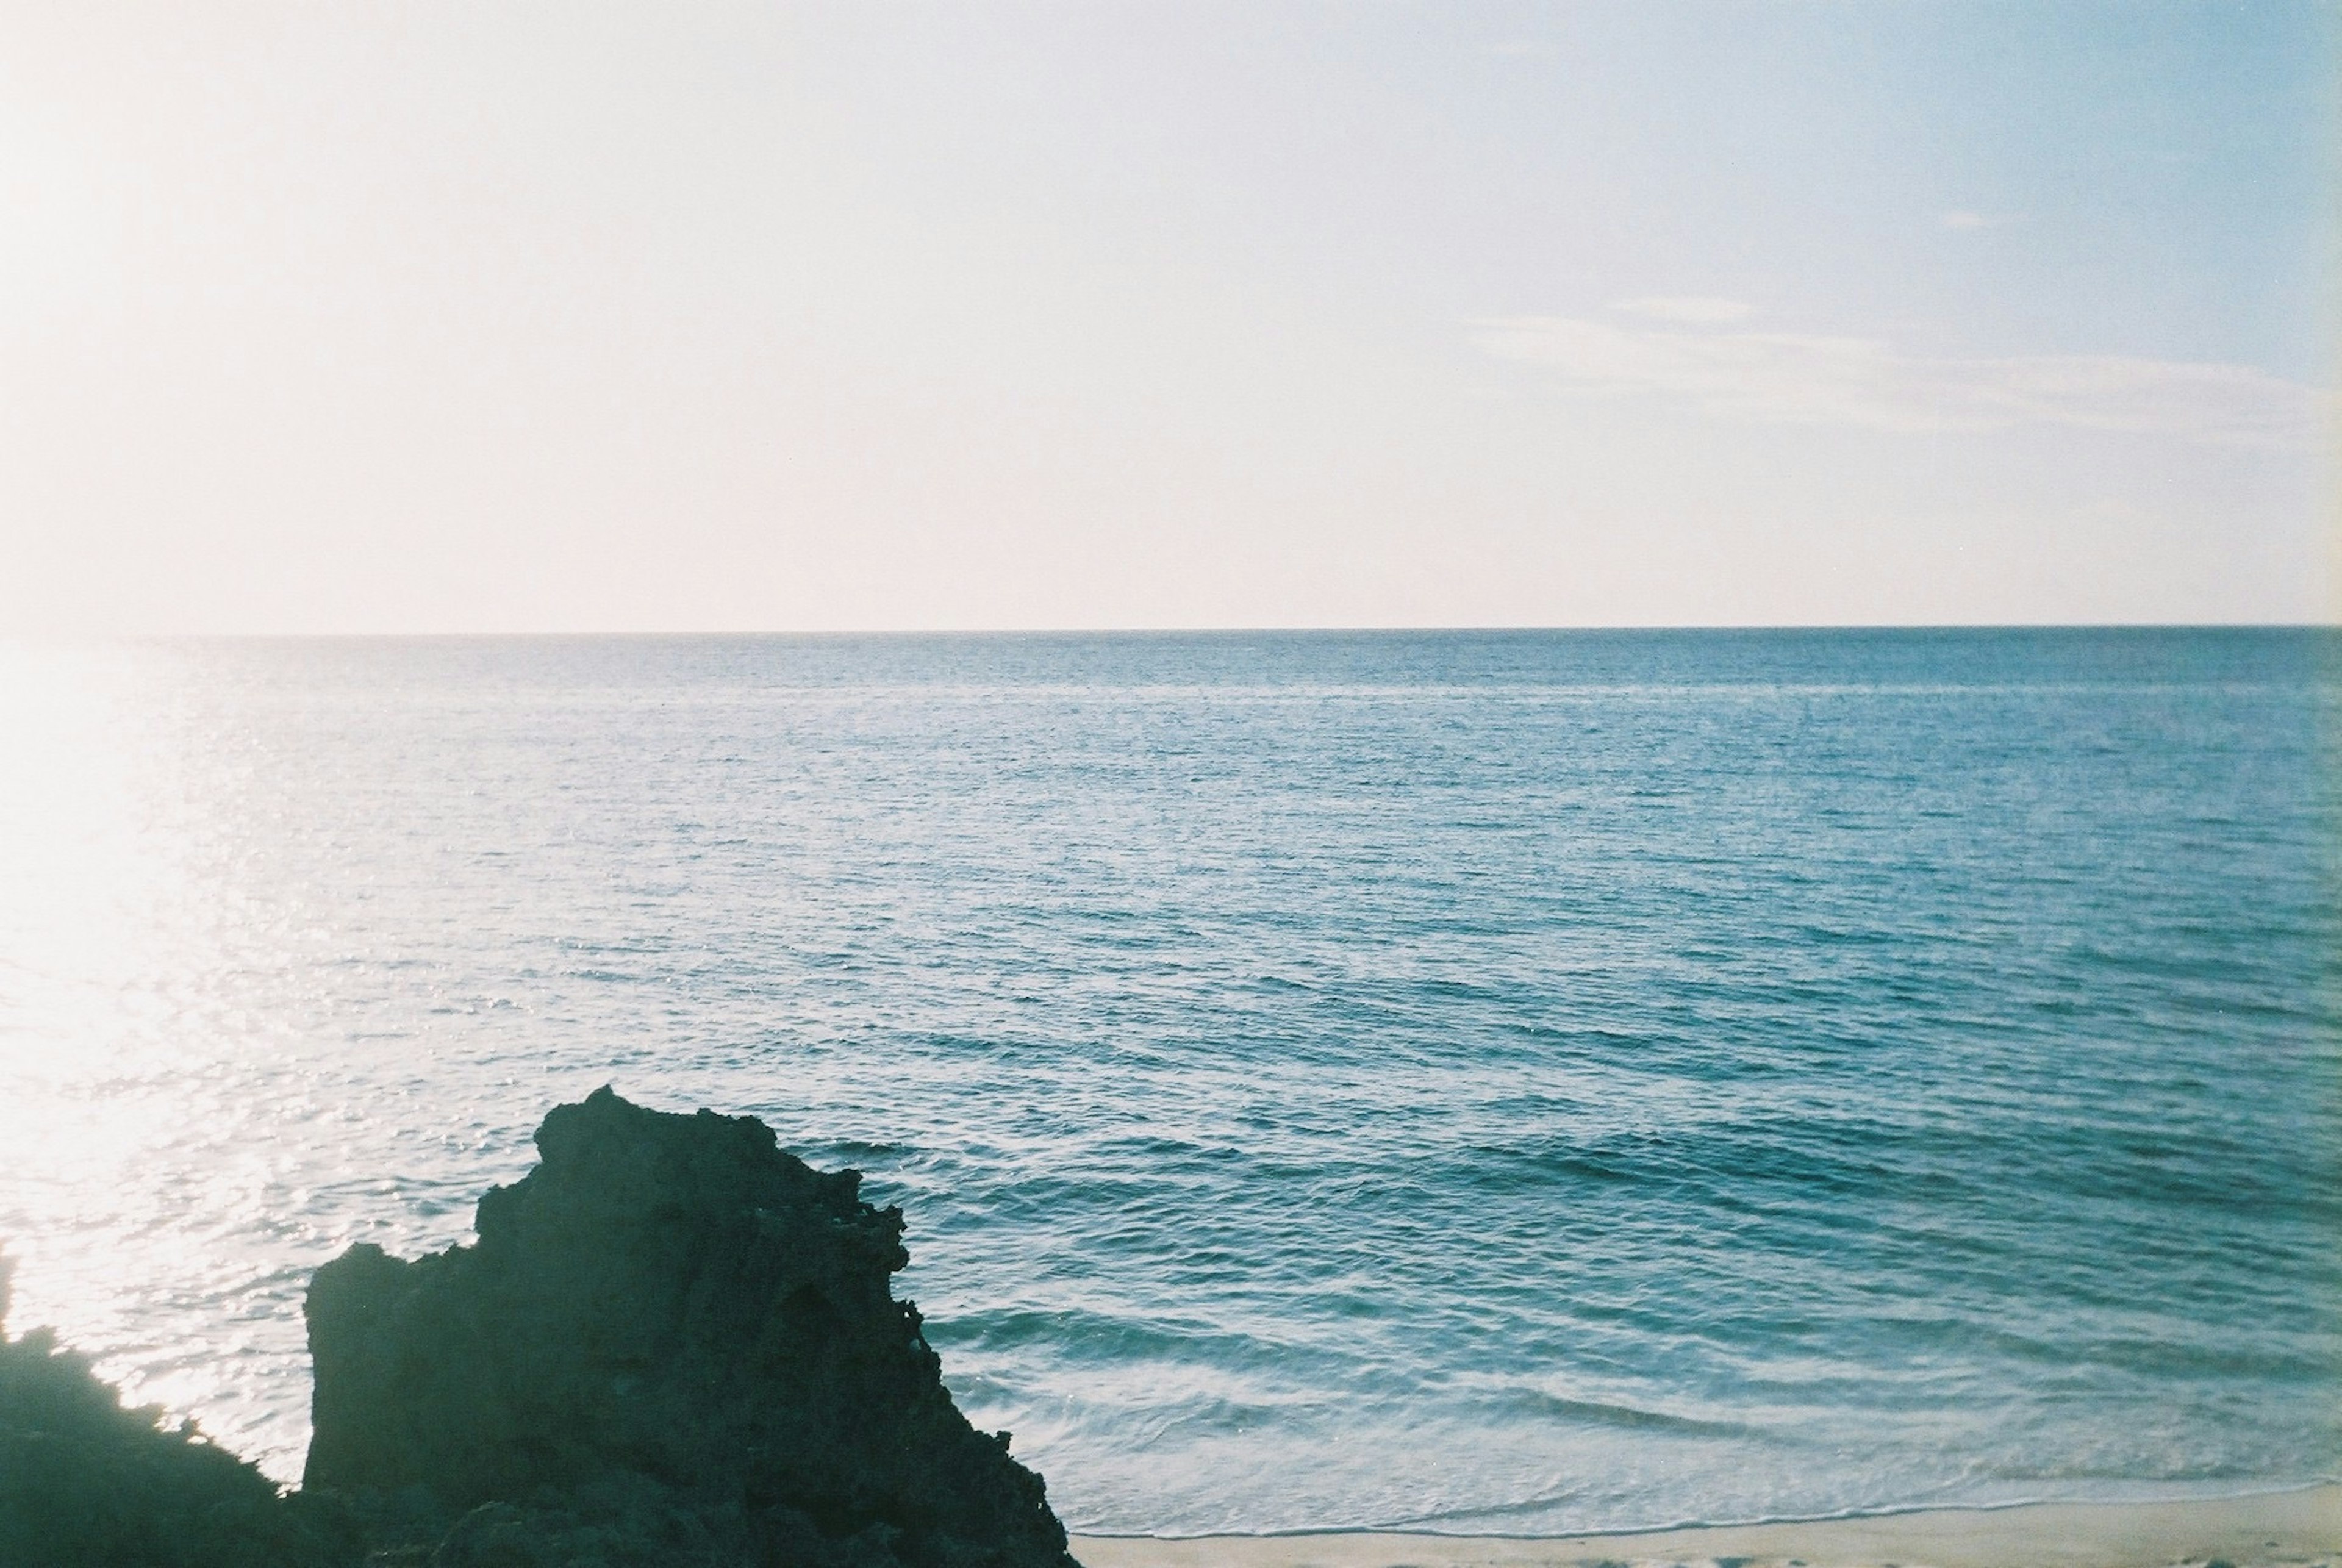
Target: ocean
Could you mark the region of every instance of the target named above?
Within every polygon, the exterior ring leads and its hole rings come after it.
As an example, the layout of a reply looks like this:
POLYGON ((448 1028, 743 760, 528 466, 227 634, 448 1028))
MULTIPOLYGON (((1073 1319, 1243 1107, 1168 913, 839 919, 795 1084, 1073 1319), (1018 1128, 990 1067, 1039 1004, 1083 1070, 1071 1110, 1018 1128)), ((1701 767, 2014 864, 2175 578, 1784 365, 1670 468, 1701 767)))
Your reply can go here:
POLYGON ((525 1171, 541 1114, 604 1083, 648 1105, 756 1114, 815 1164, 855 1166, 906 1214, 915 1296, 960 1405, 1042 1473, 1070 1526, 1125 1533, 1377 1527, 1529 1533, 2047 1498, 2176 1497, 2286 1486, 2342 1473, 2341 634, 2273 629, 1293 634, 186 642, 0 648, 0 1243, 17 1263, 12 1332, 47 1322, 125 1386, 292 1479, 307 1438, 301 1296, 310 1269, 359 1238, 409 1253, 462 1240, 479 1192, 525 1171))

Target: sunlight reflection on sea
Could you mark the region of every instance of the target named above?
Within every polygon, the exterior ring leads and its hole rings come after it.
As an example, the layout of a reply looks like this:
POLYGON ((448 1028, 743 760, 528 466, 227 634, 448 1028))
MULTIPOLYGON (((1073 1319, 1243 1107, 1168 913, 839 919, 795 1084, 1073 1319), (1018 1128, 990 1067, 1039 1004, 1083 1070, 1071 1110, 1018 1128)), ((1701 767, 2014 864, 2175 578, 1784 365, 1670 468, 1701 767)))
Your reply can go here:
POLYGON ((525 1171, 543 1109, 609 1080, 644 1103, 758 1113, 816 1164, 856 1165, 908 1213, 916 1295, 962 1403, 1044 1471, 1068 1522, 1106 1531, 1406 1524, 1530 1532, 2037 1495, 2173 1494, 2307 1479, 2337 1469, 2337 921, 2323 725, 2336 714, 2330 634, 2161 632, 446 641, 0 648, 0 1241, 20 1262, 12 1328, 49 1322, 115 1377, 291 1477, 306 1435, 300 1297, 309 1269, 360 1237, 407 1253, 463 1239, 481 1188, 525 1171))

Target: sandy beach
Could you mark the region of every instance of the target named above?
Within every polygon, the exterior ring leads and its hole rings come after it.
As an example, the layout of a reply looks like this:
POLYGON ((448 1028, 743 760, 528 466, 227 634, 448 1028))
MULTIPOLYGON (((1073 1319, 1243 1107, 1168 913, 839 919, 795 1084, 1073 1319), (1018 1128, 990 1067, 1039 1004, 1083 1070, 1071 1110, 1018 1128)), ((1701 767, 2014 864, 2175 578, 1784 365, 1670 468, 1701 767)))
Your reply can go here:
POLYGON ((2182 1564, 2261 1568, 2301 1564, 2330 1565, 2342 1557, 2342 1485, 2246 1497, 2173 1503, 2035 1505, 1986 1510, 1933 1510, 1866 1518, 1715 1527, 1580 1537, 1476 1537, 1368 1532, 1169 1539, 1076 1535, 1071 1549, 1086 1568, 1569 1568, 1715 1565, 1718 1568, 2171 1568, 2182 1564))

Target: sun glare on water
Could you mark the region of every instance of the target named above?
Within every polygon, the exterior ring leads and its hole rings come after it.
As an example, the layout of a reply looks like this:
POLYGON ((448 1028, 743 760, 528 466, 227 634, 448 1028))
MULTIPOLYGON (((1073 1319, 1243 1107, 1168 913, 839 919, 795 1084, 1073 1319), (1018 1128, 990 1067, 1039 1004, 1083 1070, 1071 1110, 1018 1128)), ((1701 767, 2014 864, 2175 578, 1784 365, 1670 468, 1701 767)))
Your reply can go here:
POLYGON ((164 1347, 137 1344, 128 1326, 136 1301, 154 1293, 204 1289, 199 1230, 183 1223, 219 1198, 216 1172, 155 1170, 155 1154, 172 1145, 201 1107, 178 1090, 224 1045, 205 1020, 200 889, 190 874, 185 798, 168 727, 156 724, 151 697, 169 655, 138 648, 0 647, 0 1243, 16 1262, 9 1330, 52 1325, 66 1343, 98 1350, 102 1370, 122 1380, 126 1399, 188 1410, 207 1392, 195 1373, 173 1374, 164 1347))

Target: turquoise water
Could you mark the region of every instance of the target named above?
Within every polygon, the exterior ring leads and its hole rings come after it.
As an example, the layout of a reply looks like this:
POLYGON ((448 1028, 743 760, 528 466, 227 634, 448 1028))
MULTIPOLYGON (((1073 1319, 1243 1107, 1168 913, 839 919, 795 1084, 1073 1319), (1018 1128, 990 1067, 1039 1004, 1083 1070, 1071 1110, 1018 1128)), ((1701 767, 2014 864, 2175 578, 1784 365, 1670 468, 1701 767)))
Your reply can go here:
POLYGON ((55 1321, 115 1375, 290 1476, 306 1437, 298 1297, 308 1269, 359 1236, 409 1251, 461 1238, 479 1189, 523 1171, 543 1108, 608 1081, 646 1104, 755 1112, 815 1163, 857 1164, 909 1217, 912 1293, 976 1423, 1011 1429, 1070 1524, 1136 1533, 1394 1524, 1529 1533, 1963 1502, 2247 1491, 2342 1472, 2342 928, 2327 734, 2342 716, 2342 640, 2324 632, 2149 632, 1456 634, 183 644, 0 652, 0 1236, 20 1263, 15 1327, 55 1321))

